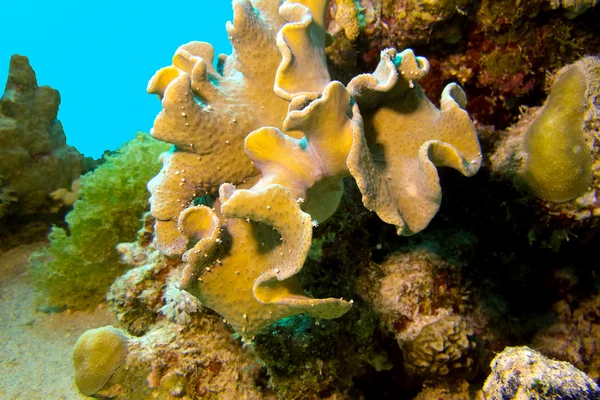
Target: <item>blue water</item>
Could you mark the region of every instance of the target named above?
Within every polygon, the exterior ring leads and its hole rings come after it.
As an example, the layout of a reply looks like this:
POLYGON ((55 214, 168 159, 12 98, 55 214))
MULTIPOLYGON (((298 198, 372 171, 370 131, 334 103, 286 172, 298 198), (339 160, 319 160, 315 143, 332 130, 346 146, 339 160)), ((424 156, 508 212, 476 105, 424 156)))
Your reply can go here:
POLYGON ((63 124, 68 143, 74 146, 87 156, 99 157, 105 149, 114 149, 134 136, 137 130, 149 131, 156 115, 160 110, 160 102, 157 97, 146 93, 147 82, 157 69, 169 65, 177 47, 193 40, 207 41, 213 44, 216 54, 232 52, 225 29, 225 23, 232 18, 231 3, 227 1, 206 1, 109 0, 85 2, 74 1, 8 0, 1 3, 0 72, 0 96, 4 91, 10 57, 15 53, 27 56, 36 73, 39 86, 48 85, 60 91, 62 100, 58 117, 63 124))

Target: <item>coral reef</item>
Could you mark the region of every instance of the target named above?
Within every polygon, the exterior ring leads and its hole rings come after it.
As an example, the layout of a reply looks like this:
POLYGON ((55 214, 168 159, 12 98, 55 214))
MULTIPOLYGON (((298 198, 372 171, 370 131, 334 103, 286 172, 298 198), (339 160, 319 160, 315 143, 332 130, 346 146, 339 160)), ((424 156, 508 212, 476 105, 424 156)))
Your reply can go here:
MULTIPOLYGON (((448 166, 469 177, 478 171, 482 157, 473 124, 464 110, 466 99, 459 86, 450 83, 442 93, 440 110, 429 101, 417 82, 430 72, 428 61, 409 50, 398 53, 393 49, 382 50, 380 63, 372 74, 360 74, 346 86, 330 79, 325 60, 325 17, 327 1, 287 1, 276 11, 276 2, 234 1, 234 23, 227 26, 235 53, 220 58, 216 69, 212 69, 212 46, 194 41, 177 50, 172 66, 160 70, 151 80, 148 91, 159 94, 164 106, 150 134, 176 146, 163 156, 163 170, 149 184, 154 232, 140 231, 139 243, 119 246, 125 260, 137 266, 115 282, 108 297, 123 327, 149 340, 162 319, 161 313, 184 322, 204 318, 206 311, 175 290, 184 289, 197 296, 202 306, 212 309, 246 341, 251 341, 271 323, 303 313, 318 319, 336 318, 347 312, 354 302, 335 297, 313 298, 305 293, 298 278, 309 252, 314 228, 334 215, 342 197, 345 178, 354 178, 362 196, 362 203, 402 235, 411 235, 425 229, 439 208, 442 194, 436 167, 448 166), (277 62, 254 52, 258 42, 267 54, 277 55, 277 62)), ((364 325, 365 332, 352 334, 364 348, 352 377, 367 364, 378 370, 388 368, 384 357, 365 343, 374 325, 364 325)), ((315 359, 320 375, 334 376, 339 360, 315 359)), ((272 373, 272 381, 284 394, 291 387, 283 374, 272 373)), ((351 381, 333 380, 332 387, 344 394, 351 381)), ((115 378, 121 386, 126 378, 115 378)), ((347 333, 353 324, 344 324, 347 333)), ((187 376, 181 384, 190 384, 187 376)), ((311 393, 321 393, 316 386, 311 393)))
MULTIPOLYGON (((280 396, 292 398, 310 398, 331 394, 346 395, 352 391, 353 378, 371 370, 382 371, 392 367, 383 348, 371 341, 376 332, 376 318, 364 302, 359 302, 340 320, 331 321, 318 319, 305 315, 298 315, 283 319, 269 326, 256 336, 251 346, 253 354, 245 353, 248 361, 257 356, 266 365, 269 376, 268 383, 280 396)), ((159 252, 152 241, 153 218, 147 214, 144 228, 139 233, 137 242, 119 245, 119 249, 124 261, 133 267, 114 282, 108 294, 110 306, 116 312, 120 325, 149 344, 156 342, 156 336, 167 328, 173 332, 170 340, 179 343, 183 334, 205 340, 207 348, 218 348, 211 341, 224 341, 238 347, 240 342, 231 340, 231 333, 222 317, 212 314, 209 309, 192 302, 188 293, 179 289, 177 285, 181 279, 181 260, 168 258, 159 252), (167 310, 185 310, 185 326, 169 323, 165 320, 177 319, 177 313, 167 314, 167 310), (203 327, 209 322, 215 329, 214 334, 207 334, 203 327)), ((157 393, 158 387, 149 388, 143 379, 130 377, 126 373, 113 377, 112 384, 126 384, 132 392, 157 393)), ((187 385, 197 379, 197 374, 189 372, 181 373, 181 381, 187 385)), ((177 369, 182 358, 174 358, 179 352, 174 344, 172 368, 177 369)), ((349 227, 346 235, 353 238, 357 232, 349 227)), ((163 354, 151 353, 158 363, 163 354)), ((219 363, 228 364, 230 359, 217 358, 219 363)), ((327 252, 331 243, 322 245, 323 251, 327 252)), ((189 363, 194 361, 195 353, 190 353, 189 363)), ((215 370, 215 379, 219 379, 220 370, 215 370)), ((138 363, 132 354, 131 362, 138 363)), ((313 266, 320 269, 316 261, 313 266)), ((355 200, 360 204, 360 196, 355 200)))
POLYGON ((556 319, 553 324, 538 332, 531 343, 531 347, 549 357, 568 362, 586 373, 597 382, 600 377, 600 323, 598 323, 600 315, 600 295, 596 295, 584 300, 576 307, 565 300, 561 300, 552 305, 556 315, 556 319))
POLYGON ((553 399, 557 398, 566 399, 591 399, 600 397, 600 389, 596 383, 583 373, 568 363, 551 360, 527 347, 509 347, 497 356, 492 363, 492 373, 485 382, 483 391, 487 399, 493 400, 510 398, 515 399, 553 399))
POLYGON ((377 54, 386 47, 413 48, 430 61, 432 73, 420 83, 430 96, 438 96, 447 82, 456 81, 462 85, 469 98, 467 109, 474 120, 504 128, 509 125, 518 114, 520 105, 530 103, 546 85, 546 72, 555 70, 586 55, 600 52, 600 41, 596 35, 600 11, 595 0, 573 1, 538 0, 521 2, 492 0, 480 1, 419 1, 359 0, 352 2, 332 0, 328 17, 327 31, 333 36, 333 45, 327 49, 332 75, 344 82, 349 81, 357 72, 370 69, 378 62, 377 54))
MULTIPOLYGON (((151 212, 145 215, 137 241, 117 246, 126 272, 112 283, 107 298, 129 345, 126 359, 93 396, 125 399, 176 398, 386 399, 475 398, 484 396, 481 386, 491 371, 484 395, 512 391, 515 383, 541 397, 565 389, 547 373, 567 370, 591 391, 598 390, 584 373, 597 377, 595 329, 598 280, 593 226, 582 232, 556 226, 539 205, 544 201, 522 192, 512 179, 500 178, 490 158, 508 131, 500 131, 512 116, 498 116, 541 87, 539 66, 573 62, 577 41, 556 52, 561 61, 531 57, 527 54, 548 44, 551 36, 535 13, 557 22, 557 39, 595 10, 541 2, 520 3, 507 11, 505 2, 334 1, 316 0, 234 0, 234 21, 226 26, 235 51, 215 59, 211 45, 194 41, 177 49, 172 65, 158 71, 148 86, 164 105, 151 135, 174 145, 163 157, 162 171, 150 181, 151 212), (507 383, 501 356, 489 369, 490 360, 508 346, 528 344, 581 369, 550 362, 526 350, 537 369, 507 383), (495 127, 475 126, 467 114, 466 95, 451 77, 473 89, 478 114, 494 120, 495 127), (429 61, 409 49, 399 52, 380 44, 403 39, 421 43, 434 57, 429 61), (482 105, 495 95, 500 106, 491 110, 482 105), (425 91, 439 94, 439 108, 428 100, 425 91), (405 17, 402 23, 393 20, 393 11, 405 17), (525 48, 522 56, 515 49, 522 40, 525 48), (458 49, 479 52, 462 57, 458 49)), ((587 108, 583 121, 594 121, 595 106, 587 108)), ((587 122, 581 130, 592 132, 596 125, 587 122)), ((595 91, 588 91, 586 101, 595 98, 595 91)), ((558 143, 545 143, 554 152, 558 143)), ((520 160, 510 155, 512 166, 520 160)))
POLYGON ((127 143, 112 156, 108 156, 106 162, 92 172, 81 177, 80 199, 75 202, 73 210, 66 216, 67 230, 55 225, 49 235, 50 246, 32 256, 31 274, 40 292, 40 301, 50 307, 81 309, 92 308, 103 301, 110 285, 116 277, 123 273, 125 266, 119 263, 115 247, 118 243, 134 239, 142 215, 147 208, 147 194, 145 183, 159 168, 158 155, 168 147, 144 134, 139 134, 136 138, 127 143))
POLYGON ((248 3, 234 1, 234 23, 228 29, 235 52, 227 58, 222 57, 218 69, 209 71, 207 64, 213 60, 209 44, 196 42, 181 47, 176 53, 173 66, 160 70, 150 82, 149 90, 162 96, 163 110, 157 118, 152 135, 176 144, 175 150, 166 156, 162 171, 149 185, 152 195, 152 213, 156 220, 156 247, 170 257, 181 254, 190 240, 198 242, 182 256, 186 264, 182 287, 197 294, 202 303, 222 314, 236 331, 250 337, 273 321, 301 312, 328 318, 341 316, 351 303, 335 299, 316 300, 304 296, 294 277, 304 264, 312 236, 312 224, 322 223, 337 209, 342 189, 341 179, 351 176, 356 179, 366 207, 376 212, 382 220, 397 226, 398 234, 409 235, 424 229, 438 210, 441 196, 436 166, 449 166, 470 177, 480 168, 481 154, 473 126, 464 109, 467 100, 458 85, 448 85, 442 95, 440 111, 436 109, 416 83, 429 72, 429 63, 409 50, 398 54, 392 49, 383 51, 375 73, 359 75, 345 87, 339 82, 330 80, 325 61, 324 3, 288 1, 278 10, 286 23, 280 27, 281 20, 271 15, 273 11, 265 5, 260 20, 248 3), (244 146, 247 157, 228 150, 229 155, 246 159, 260 171, 259 179, 247 189, 237 189, 232 185, 249 179, 254 172, 244 172, 243 163, 236 162, 229 176, 219 175, 223 180, 208 184, 202 170, 207 160, 193 142, 207 136, 212 144, 208 162, 214 165, 211 157, 219 157, 220 149, 239 143, 238 133, 222 133, 219 113, 229 111, 227 126, 246 115, 247 110, 233 110, 209 99, 231 100, 235 104, 254 93, 256 84, 273 86, 276 96, 290 102, 286 116, 278 115, 276 107, 265 107, 272 97, 269 93, 258 104, 269 112, 246 127, 244 146), (260 64, 262 74, 268 76, 271 69, 262 67, 265 61, 245 57, 249 40, 260 40, 282 54, 273 81, 265 78, 236 85, 236 89, 249 92, 234 100, 226 90, 228 81, 237 77, 242 67, 248 69, 247 80, 253 79, 254 64, 260 64), (215 195, 217 183, 221 185, 218 200, 213 210, 205 206, 188 207, 201 195, 215 195), (252 36, 246 35, 244 41, 236 39, 251 26, 252 36), (219 95, 214 94, 214 80, 221 82, 219 95), (271 125, 250 132, 255 123, 271 125), (175 157, 187 158, 186 165, 175 162, 175 157), (259 243, 264 249, 248 254, 259 243), (277 233, 262 229, 263 225, 272 227, 277 233), (396 126, 402 126, 403 134, 397 134, 396 126), (171 111, 177 98, 177 112, 171 111), (217 122, 220 129, 210 129, 217 122))
POLYGON ((204 315, 195 318, 191 325, 192 329, 184 329, 177 325, 164 320, 158 323, 142 338, 133 337, 116 328, 106 327, 88 331, 79 339, 74 352, 74 363, 78 388, 84 394, 102 398, 136 400, 152 398, 171 399, 183 398, 230 399, 257 399, 268 398, 269 391, 261 383, 265 369, 245 350, 238 346, 235 340, 229 337, 225 327, 214 317, 204 315))
POLYGON ((73 147, 67 146, 64 132, 57 115, 60 102, 60 95, 58 91, 47 86, 38 87, 36 76, 26 56, 12 55, 10 62, 8 77, 4 94, 0 100, 0 226, 0 245, 8 233, 14 235, 20 230, 30 232, 19 235, 22 242, 28 234, 35 235, 37 231, 45 235, 51 222, 58 222, 63 215, 57 216, 57 209, 63 205, 52 197, 52 193, 58 190, 70 188, 80 175, 91 169, 94 165, 93 161, 84 157, 73 147))

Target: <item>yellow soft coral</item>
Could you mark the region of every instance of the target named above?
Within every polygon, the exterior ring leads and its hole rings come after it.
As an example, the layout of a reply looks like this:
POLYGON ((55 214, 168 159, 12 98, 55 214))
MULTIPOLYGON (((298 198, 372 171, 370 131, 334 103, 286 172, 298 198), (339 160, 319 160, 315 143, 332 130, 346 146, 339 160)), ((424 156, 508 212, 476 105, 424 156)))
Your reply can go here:
POLYGON ((457 84, 450 84, 443 91, 440 111, 431 103, 416 82, 428 73, 429 65, 423 57, 415 57, 411 49, 398 54, 392 48, 381 52, 381 60, 374 74, 359 75, 349 83, 348 89, 356 100, 364 119, 365 131, 364 140, 356 141, 349 157, 348 165, 363 195, 363 202, 367 208, 375 211, 383 221, 396 225, 398 234, 411 235, 424 229, 437 212, 441 201, 441 191, 436 166, 449 166, 469 177, 477 172, 481 164, 482 155, 474 126, 465 110, 466 96, 457 84))
POLYGON ((297 96, 290 105, 288 115, 283 125, 286 130, 303 134, 303 139, 295 139, 272 127, 265 127, 251 133, 246 140, 246 151, 261 172, 261 178, 254 187, 261 187, 275 183, 282 185, 289 189, 296 199, 302 199, 303 209, 311 215, 314 220, 322 223, 337 209, 343 188, 342 179, 349 175, 346 165, 346 161, 354 136, 360 133, 360 116, 356 115, 354 120, 345 115, 350 103, 350 96, 341 83, 333 82, 325 88, 322 96, 305 106, 309 98, 304 95, 297 96))
POLYGON ((280 185, 271 185, 258 191, 236 190, 229 183, 221 186, 220 195, 222 225, 215 223, 218 213, 204 206, 193 210, 194 217, 186 216, 179 220, 186 225, 185 232, 201 240, 188 253, 185 278, 182 282, 183 287, 198 297, 202 304, 219 312, 236 331, 248 338, 259 332, 267 325, 279 319, 303 312, 322 318, 335 318, 346 312, 352 304, 341 299, 314 299, 305 295, 295 276, 302 267, 310 246, 312 237, 312 222, 310 216, 302 211, 290 192, 280 185), (205 252, 207 247, 220 247, 214 252, 205 252))
POLYGON ((277 36, 277 44, 282 55, 281 62, 275 77, 275 92, 284 99, 291 100, 297 95, 303 94, 315 99, 330 80, 326 62, 325 49, 325 42, 326 36, 325 23, 328 0, 291 0, 285 2, 280 9, 281 15, 288 23, 283 26, 277 36))
POLYGON ((181 285, 198 297, 204 305, 219 312, 234 329, 248 338, 277 319, 303 312, 323 318, 336 318, 348 310, 351 303, 338 299, 313 299, 305 295, 295 276, 303 266, 312 237, 312 226, 329 218, 337 208, 343 189, 342 178, 354 176, 363 195, 363 203, 387 222, 396 225, 399 234, 412 234, 425 228, 439 207, 441 192, 436 166, 451 166, 466 175, 475 174, 481 163, 481 155, 473 124, 464 110, 466 99, 461 89, 452 83, 444 91, 439 111, 426 97, 416 82, 428 73, 428 62, 408 49, 399 55, 392 49, 385 50, 375 73, 357 76, 348 86, 330 80, 325 61, 325 22, 326 0, 288 0, 281 5, 279 19, 272 14, 275 1, 234 1, 235 27, 246 32, 244 37, 230 25, 228 29, 235 51, 217 71, 210 68, 212 49, 201 43, 191 43, 179 49, 172 66, 158 73, 150 84, 163 96, 163 111, 156 120, 154 135, 177 145, 174 151, 164 156, 162 173, 150 183, 153 215, 158 219, 155 240, 163 254, 182 255, 185 263, 181 285), (219 196, 213 207, 190 205, 193 198, 213 193, 220 184, 219 196), (259 46, 265 46, 266 64, 257 58, 259 46), (272 56, 274 43, 281 53, 276 67, 272 56))
POLYGON ((151 133, 153 137, 175 144, 174 150, 163 155, 163 170, 148 185, 151 194, 151 211, 156 220, 157 246, 166 254, 173 256, 182 254, 186 248, 186 238, 177 230, 177 220, 181 212, 196 198, 208 193, 215 193, 222 182, 241 183, 259 173, 244 153, 244 140, 248 133, 262 126, 280 124, 286 116, 287 103, 270 90, 274 83, 274 77, 281 60, 275 41, 275 33, 284 22, 278 14, 273 2, 260 1, 261 13, 259 17, 250 1, 237 0, 233 3, 235 23, 229 23, 227 29, 235 52, 228 57, 220 56, 217 69, 213 67, 214 51, 210 43, 192 42, 180 47, 173 58, 173 65, 159 70, 148 84, 148 91, 161 97, 163 109, 156 119, 151 133))

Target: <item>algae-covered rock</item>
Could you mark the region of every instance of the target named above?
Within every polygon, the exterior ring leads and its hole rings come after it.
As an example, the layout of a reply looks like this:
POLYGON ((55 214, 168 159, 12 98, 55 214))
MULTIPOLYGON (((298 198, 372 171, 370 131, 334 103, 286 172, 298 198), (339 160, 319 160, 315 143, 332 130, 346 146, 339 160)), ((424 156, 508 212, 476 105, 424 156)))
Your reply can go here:
POLYGON ((184 329, 179 325, 163 320, 158 322, 141 338, 134 337, 117 328, 107 327, 89 330, 80 337, 75 347, 73 356, 77 386, 82 393, 92 397, 126 400, 172 399, 224 399, 257 400, 269 397, 269 392, 260 381, 265 369, 252 355, 249 350, 241 347, 231 336, 228 329, 215 316, 201 315, 193 318, 192 325, 195 329, 184 329))
POLYGON ((547 400, 560 398, 566 400, 593 399, 600 398, 600 388, 593 380, 567 362, 554 361, 527 347, 508 347, 492 361, 492 374, 487 378, 483 390, 487 400, 511 399, 520 400, 534 399, 547 400))
POLYGON ((407 246, 392 254, 379 265, 374 263, 359 275, 356 290, 380 315, 380 319, 384 329, 392 333, 400 345, 406 342, 415 340, 419 334, 425 327, 445 318, 455 318, 453 305, 467 294, 460 268, 455 264, 444 259, 428 248, 436 244, 432 241, 423 246, 407 246), (433 291, 432 288, 441 288, 433 291))
POLYGON ((539 331, 531 342, 531 347, 549 357, 570 363, 587 374, 597 382, 600 376, 600 294, 595 294, 589 298, 574 304, 565 300, 561 300, 552 306, 556 316, 552 324, 539 331))
POLYGON ((76 180, 93 166, 93 161, 86 158, 73 147, 67 145, 64 131, 57 117, 61 94, 48 86, 38 86, 36 76, 26 56, 13 55, 10 61, 9 72, 4 94, 0 101, 0 231, 8 229, 14 232, 15 227, 44 219, 45 215, 55 213, 62 203, 53 199, 51 193, 63 189, 69 189, 76 180))
POLYGON ((506 127, 519 112, 519 106, 529 104, 545 86, 548 71, 557 69, 587 54, 598 54, 600 47, 595 23, 600 12, 596 0, 531 0, 525 1, 503 0, 401 0, 331 0, 326 31, 333 36, 333 43, 327 49, 330 72, 334 78, 346 82, 358 73, 378 63, 377 54, 387 47, 412 48, 430 61, 433 73, 421 84, 429 96, 438 96, 447 82, 456 81, 462 85, 469 98, 468 111, 473 119, 485 124, 500 124, 500 128, 506 127))

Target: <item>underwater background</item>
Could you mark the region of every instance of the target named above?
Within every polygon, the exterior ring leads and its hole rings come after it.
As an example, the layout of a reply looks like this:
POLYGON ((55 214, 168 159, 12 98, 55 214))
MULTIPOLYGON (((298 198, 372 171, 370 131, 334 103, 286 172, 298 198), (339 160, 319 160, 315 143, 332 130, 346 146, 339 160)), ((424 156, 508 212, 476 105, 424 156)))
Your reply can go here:
POLYGON ((169 61, 173 49, 186 42, 200 38, 213 44, 217 53, 231 53, 231 48, 225 33, 225 22, 231 19, 232 13, 231 5, 226 1, 218 1, 206 8, 210 18, 197 17, 201 23, 181 23, 179 18, 189 10, 187 18, 194 19, 192 10, 198 6, 196 2, 178 3, 176 8, 159 1, 120 1, 112 0, 82 4, 65 1, 48 2, 30 0, 21 2, 2 2, 2 29, 10 38, 0 42, 0 57, 6 64, 0 70, 0 82, 6 82, 8 72, 6 63, 13 54, 27 55, 34 66, 40 85, 48 85, 60 90, 61 95, 60 119, 68 133, 66 141, 87 156, 97 158, 106 150, 114 150, 141 130, 148 132, 160 106, 146 91, 147 82, 156 70, 169 61))
POLYGON ((78 7, 66 3, 1 5, 9 38, 0 44, 1 80, 6 81, 0 106, 0 398, 15 399, 490 399, 600 399, 600 276, 597 249, 600 244, 600 7, 595 0, 235 0, 217 3, 106 2, 78 7))

